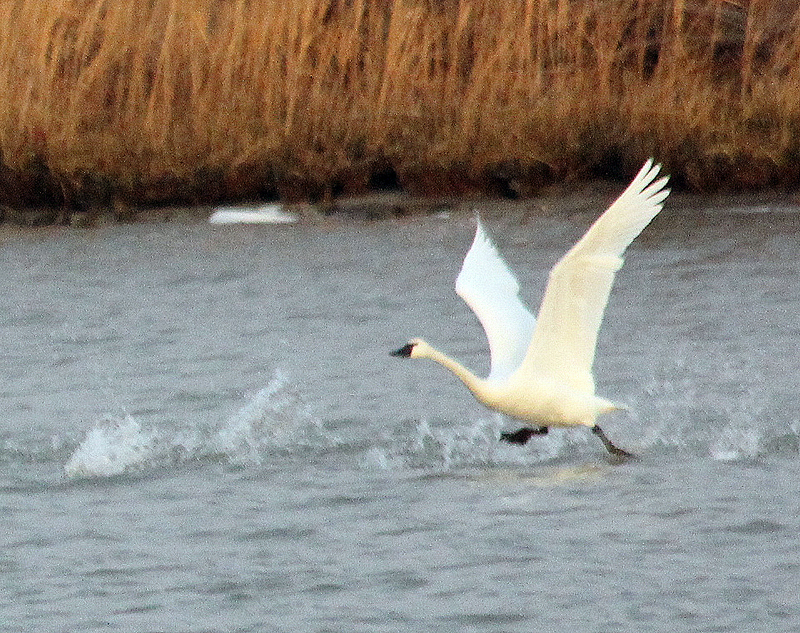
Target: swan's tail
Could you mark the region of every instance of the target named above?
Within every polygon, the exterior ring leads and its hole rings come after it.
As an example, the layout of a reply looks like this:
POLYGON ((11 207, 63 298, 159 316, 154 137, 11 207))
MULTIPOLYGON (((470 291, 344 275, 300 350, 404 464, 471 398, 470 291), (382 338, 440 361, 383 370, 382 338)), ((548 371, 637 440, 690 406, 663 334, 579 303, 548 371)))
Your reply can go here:
POLYGON ((601 402, 598 410, 598 414, 605 414, 610 413, 616 411, 621 411, 630 412, 631 410, 629 406, 621 403, 612 402, 601 398, 598 398, 601 402))

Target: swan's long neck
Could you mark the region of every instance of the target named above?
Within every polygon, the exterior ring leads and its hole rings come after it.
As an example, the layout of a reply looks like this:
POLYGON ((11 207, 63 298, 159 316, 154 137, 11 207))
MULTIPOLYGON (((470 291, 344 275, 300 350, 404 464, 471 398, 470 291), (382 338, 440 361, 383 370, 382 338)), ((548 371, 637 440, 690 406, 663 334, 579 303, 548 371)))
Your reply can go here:
POLYGON ((445 367, 454 374, 475 394, 481 394, 483 390, 484 380, 478 377, 457 361, 449 357, 445 354, 428 345, 425 356, 445 367))

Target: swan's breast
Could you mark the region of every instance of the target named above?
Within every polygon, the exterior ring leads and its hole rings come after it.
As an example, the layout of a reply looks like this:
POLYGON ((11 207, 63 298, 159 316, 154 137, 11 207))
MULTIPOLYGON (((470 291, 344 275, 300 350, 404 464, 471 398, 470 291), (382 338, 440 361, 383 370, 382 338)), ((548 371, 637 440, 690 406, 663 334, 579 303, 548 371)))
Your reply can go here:
POLYGON ((543 377, 539 378, 529 377, 522 381, 513 377, 505 383, 494 383, 487 381, 483 394, 475 394, 481 402, 488 407, 514 418, 542 425, 552 426, 593 425, 597 414, 604 409, 608 402, 590 393, 580 392, 568 386, 543 377))

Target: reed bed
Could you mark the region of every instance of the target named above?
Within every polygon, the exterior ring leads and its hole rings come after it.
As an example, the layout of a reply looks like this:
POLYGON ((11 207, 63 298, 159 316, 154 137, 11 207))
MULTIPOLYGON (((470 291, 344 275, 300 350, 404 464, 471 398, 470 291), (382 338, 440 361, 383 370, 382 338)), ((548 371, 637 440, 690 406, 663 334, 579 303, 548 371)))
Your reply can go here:
POLYGON ((656 155, 688 187, 704 190, 798 184, 800 172, 800 14, 789 0, 317 0, 0 0, 0 197, 8 204, 54 203, 68 206, 112 201, 213 200, 230 197, 279 195, 285 198, 323 198, 367 189, 387 180, 419 193, 487 190, 522 196, 551 180, 612 172, 628 175, 649 155, 656 155))

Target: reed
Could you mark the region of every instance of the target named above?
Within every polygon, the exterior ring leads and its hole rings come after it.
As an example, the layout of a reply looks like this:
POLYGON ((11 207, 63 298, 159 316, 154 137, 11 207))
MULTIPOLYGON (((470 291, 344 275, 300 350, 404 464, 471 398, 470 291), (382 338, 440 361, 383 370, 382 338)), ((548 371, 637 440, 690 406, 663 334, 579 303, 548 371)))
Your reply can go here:
POLYGON ((549 180, 607 171, 631 172, 647 155, 656 155, 686 185, 698 189, 796 184, 800 175, 800 14, 789 0, 407 0, 153 0, 0 0, 0 197, 13 204, 48 202, 67 205, 108 202, 112 199, 186 201, 279 193, 285 197, 321 197, 368 188, 375 174, 391 172, 411 191, 465 191, 514 184, 522 194, 549 180))

